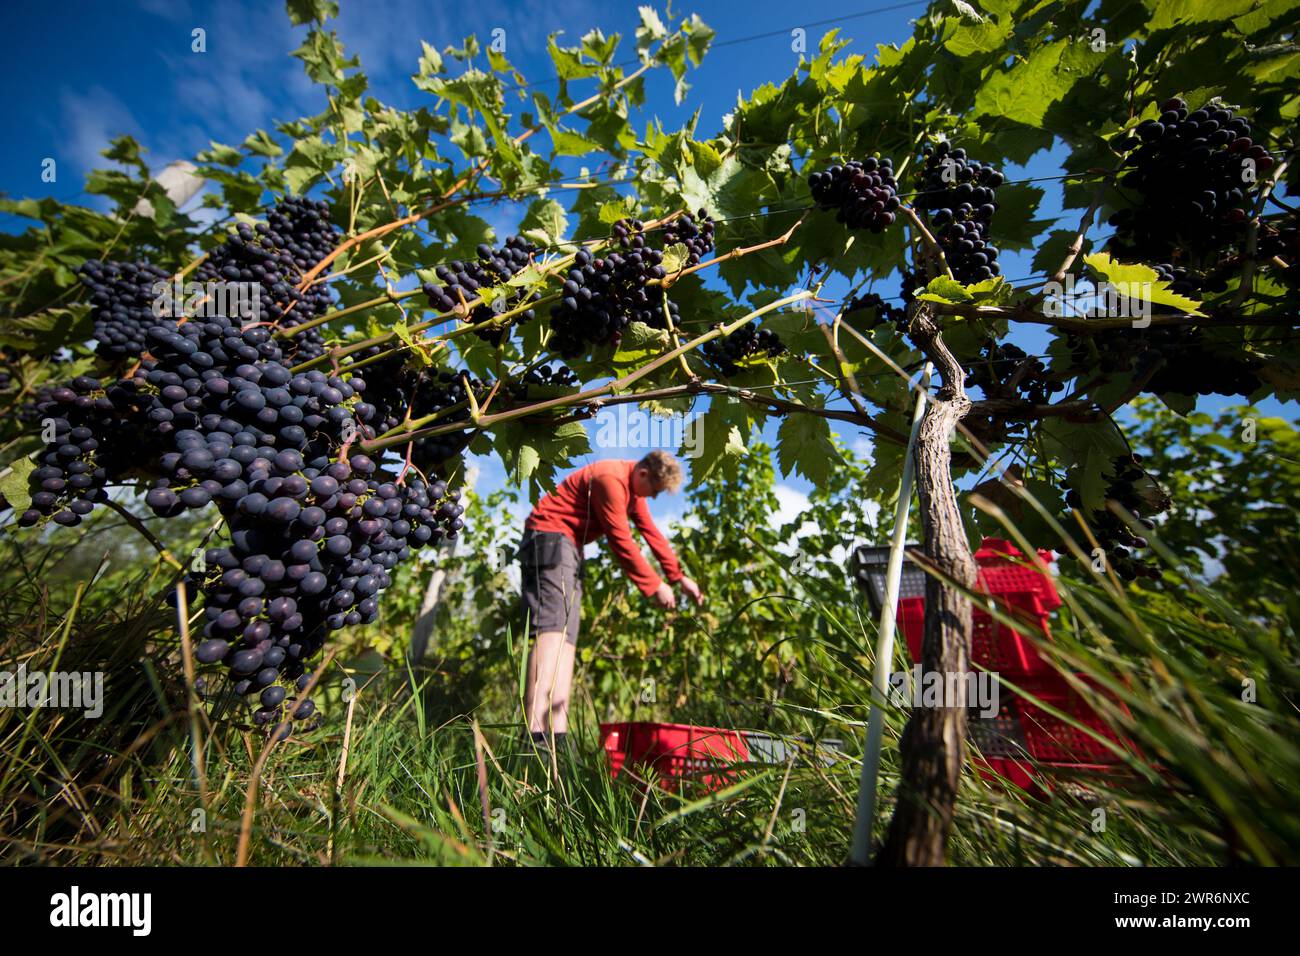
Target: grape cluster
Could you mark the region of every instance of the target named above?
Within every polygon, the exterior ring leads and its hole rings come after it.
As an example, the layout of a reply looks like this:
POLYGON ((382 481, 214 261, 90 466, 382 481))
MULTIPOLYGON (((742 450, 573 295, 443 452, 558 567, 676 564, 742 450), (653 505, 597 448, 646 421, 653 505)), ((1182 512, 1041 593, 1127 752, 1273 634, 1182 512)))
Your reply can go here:
MULTIPOLYGON (((407 356, 401 352, 388 350, 388 354, 355 371, 346 365, 341 369, 353 385, 362 384, 367 406, 358 416, 367 424, 362 428, 364 438, 371 438, 397 425, 403 420, 410 395, 419 374, 407 364, 407 356), (367 426, 374 434, 366 434, 367 426)), ((353 364, 382 355, 387 349, 382 345, 372 345, 351 354, 350 360, 353 364)))
POLYGON ((926 211, 931 229, 944 254, 955 279, 964 284, 981 281, 1000 274, 997 248, 990 242, 990 223, 996 208, 995 190, 1005 181, 1003 175, 992 166, 968 159, 964 149, 952 149, 946 141, 925 146, 926 163, 920 172, 921 184, 913 200, 915 208, 926 211))
MULTIPOLYGON (((590 345, 618 345, 628 323, 639 321, 656 328, 665 327, 661 293, 647 283, 665 278, 661 251, 650 247, 645 239, 643 222, 636 220, 620 220, 612 227, 619 249, 598 258, 585 249, 579 250, 565 279, 561 299, 551 312, 552 348, 567 360, 582 355, 590 345)), ((674 325, 678 324, 677 306, 669 299, 668 308, 674 325)))
POLYGON ((60 525, 75 526, 93 510, 94 504, 106 500, 111 463, 121 468, 121 461, 105 463, 104 459, 117 456, 132 444, 130 438, 122 434, 119 420, 99 381, 82 375, 66 384, 44 388, 32 406, 33 422, 43 429, 53 424, 53 438, 38 456, 38 465, 29 476, 31 507, 19 517, 19 525, 29 527, 50 516, 60 525))
POLYGON ((664 247, 679 243, 685 245, 688 252, 686 267, 697 265, 714 249, 714 223, 705 210, 701 208, 698 212, 698 220, 688 213, 670 222, 662 228, 664 247))
POLYGON ((528 398, 530 386, 553 388, 573 388, 579 384, 579 379, 568 367, 561 364, 556 366, 546 365, 528 370, 518 383, 514 385, 512 392, 518 400, 528 398))
POLYGON ((1279 258, 1287 265, 1278 273, 1284 282, 1291 286, 1300 285, 1300 214, 1292 213, 1276 225, 1265 223, 1261 224, 1261 231, 1258 242, 1259 255, 1270 259, 1279 258))
POLYGON ((787 349, 775 333, 766 329, 759 329, 751 322, 728 335, 708 341, 701 347, 705 356, 725 377, 732 377, 740 372, 739 362, 752 356, 763 355, 773 358, 786 353, 787 349))
MULTIPOLYGON (((468 394, 465 381, 461 376, 444 370, 434 379, 427 380, 424 384, 425 396, 420 407, 429 409, 424 415, 432 414, 441 410, 463 405, 440 420, 438 424, 452 424, 469 421, 471 413, 466 403, 468 394)), ((473 437, 472 430, 466 429, 443 434, 422 436, 412 441, 412 462, 425 471, 445 469, 448 461, 463 452, 473 437)), ((476 400, 483 401, 490 388, 477 380, 471 380, 468 386, 474 390, 476 400)))
POLYGON ((987 398, 1025 401, 1037 405, 1046 404, 1051 396, 1064 389, 1064 384, 1051 374, 1041 360, 1029 357, 1021 348, 1009 343, 1000 343, 990 339, 984 343, 979 358, 971 363, 965 383, 966 388, 979 387, 987 398))
POLYGON ((312 701, 289 698, 291 687, 300 690, 306 685, 303 662, 321 648, 329 631, 372 622, 378 617, 378 595, 391 584, 391 571, 416 548, 457 534, 463 526, 458 492, 448 491, 444 482, 427 485, 418 477, 401 484, 384 478, 371 458, 359 454, 317 467, 282 468, 286 461, 255 463, 248 472, 248 491, 229 518, 231 545, 206 552, 206 571, 199 580, 205 592, 203 641, 196 650, 200 663, 224 663, 237 695, 257 695, 261 705, 253 717, 259 725, 309 717, 315 709, 312 701))
POLYGON ((841 165, 837 164, 809 175, 809 184, 813 200, 824 210, 837 209, 837 220, 852 229, 867 229, 877 234, 894 223, 899 202, 891 159, 873 156, 860 161, 854 160, 841 165))
POLYGON ((143 400, 146 416, 160 434, 171 437, 157 462, 160 476, 146 496, 146 504, 163 517, 216 500, 221 505, 249 508, 249 473, 262 468, 282 477, 308 467, 318 468, 328 461, 329 451, 360 431, 360 424, 346 404, 357 394, 353 384, 316 370, 294 375, 280 360, 279 350, 265 328, 238 329, 222 318, 206 321, 192 320, 175 331, 160 327, 150 331, 150 352, 154 359, 143 363, 129 384, 143 400), (211 356, 215 366, 194 375, 196 356, 211 356))
MULTIPOLYGON (((296 289, 301 277, 335 249, 341 234, 330 222, 328 205, 324 202, 300 197, 285 197, 269 212, 266 222, 253 226, 243 223, 220 245, 213 249, 194 273, 199 281, 222 281, 258 283, 261 319, 283 329, 293 328, 325 313, 332 306, 332 295, 327 285, 319 282, 303 293, 296 289)), ((324 355, 324 335, 318 327, 298 334, 287 340, 286 355, 294 364, 324 355)))
POLYGON ((1275 165, 1276 159, 1251 139, 1249 123, 1228 109, 1213 105, 1192 111, 1180 97, 1165 102, 1160 118, 1143 121, 1116 145, 1125 155, 1119 186, 1138 193, 1136 204, 1113 213, 1108 222, 1117 229, 1109 244, 1119 255, 1143 261, 1162 261, 1189 255, 1199 257, 1221 250, 1244 236, 1251 183, 1244 174, 1249 163, 1259 178, 1275 165))
MULTIPOLYGON (((365 423, 361 427, 361 437, 372 438, 397 428, 407 419, 408 408, 412 421, 461 405, 437 421, 439 425, 466 422, 470 419, 465 377, 446 369, 414 369, 407 366, 399 354, 365 367, 366 381, 354 374, 349 380, 355 388, 360 383, 365 390, 366 406, 357 405, 356 411, 365 413, 365 423)), ((462 452, 471 438, 471 432, 466 431, 419 437, 413 440, 410 458, 414 466, 425 472, 442 470, 446 462, 462 452)), ((469 383, 479 401, 484 400, 490 389, 486 384, 470 378, 469 383)), ((374 353, 372 349, 357 353, 358 360, 374 353)))
POLYGON ((145 349, 145 332, 163 316, 176 314, 170 297, 163 299, 163 309, 155 309, 159 294, 153 289, 157 283, 170 284, 170 276, 165 270, 148 262, 128 263, 109 261, 89 260, 78 269, 77 276, 89 292, 90 312, 97 344, 97 354, 110 359, 138 358, 145 349))
POLYGON ((1148 358, 1149 352, 1138 353, 1136 362, 1138 374, 1143 374, 1150 365, 1160 364, 1145 386, 1145 390, 1158 394, 1173 393, 1207 395, 1213 394, 1249 396, 1258 391, 1261 385, 1256 362, 1239 355, 1228 355, 1193 336, 1185 338, 1175 356, 1168 358, 1162 356, 1148 358))
POLYGON ((237 694, 259 693, 262 706, 255 719, 262 724, 289 717, 310 717, 314 704, 288 696, 304 672, 303 660, 319 648, 330 630, 373 621, 392 569, 415 548, 461 531, 463 507, 444 482, 390 480, 367 456, 340 457, 339 450, 370 429, 381 409, 361 399, 367 384, 359 377, 330 377, 319 371, 291 373, 271 333, 264 327, 241 328, 223 316, 184 322, 160 321, 144 336, 148 355, 132 375, 107 386, 87 377, 44 391, 35 413, 54 420, 54 433, 30 479, 33 506, 19 521, 30 526, 50 514, 58 524, 76 525, 106 495, 105 484, 134 470, 155 476, 144 502, 162 518, 215 503, 230 530, 230 545, 208 550, 205 565, 186 581, 204 594, 204 640, 197 652, 202 663, 225 663, 237 694))
MULTIPOLYGON (((1127 581, 1142 577, 1154 579, 1160 576, 1159 568, 1132 553, 1149 545, 1146 538, 1133 534, 1121 518, 1107 508, 1090 513, 1088 523, 1098 543, 1106 553, 1110 565, 1118 576, 1127 581)), ((1141 455, 1135 455, 1116 458, 1112 464, 1113 477, 1109 480, 1105 494, 1106 499, 1115 501, 1135 517, 1144 528, 1151 531, 1156 526, 1151 519, 1142 515, 1147 504, 1138 493, 1135 484, 1146 476, 1140 465, 1141 455)), ((1067 489, 1066 502, 1070 508, 1083 509, 1081 494, 1064 479, 1061 486, 1067 489)))
POLYGON ((850 316, 864 320, 867 328, 873 330, 883 325, 891 325, 900 332, 907 332, 907 320, 906 309, 892 305, 875 293, 868 293, 856 297, 848 303, 843 313, 846 318, 850 316))
POLYGON ((1105 374, 1131 374, 1138 378, 1150 376, 1142 390, 1152 393, 1252 395, 1261 384, 1253 362, 1246 357, 1230 355, 1206 340, 1199 329, 1167 326, 1142 329, 1110 329, 1085 337, 1067 334, 1066 341, 1071 351, 1070 369, 1082 375, 1097 371, 1105 374))
MULTIPOLYGON (((485 243, 477 247, 477 262, 457 261, 435 267, 435 273, 443 284, 425 283, 423 289, 432 307, 448 313, 478 298, 481 288, 501 285, 528 266, 539 249, 523 237, 511 235, 500 248, 494 250, 485 243)), ((524 304, 522 297, 515 296, 495 302, 496 309, 482 302, 472 309, 467 318, 472 324, 481 325, 497 317, 499 313, 524 304)), ((477 337, 498 346, 508 335, 508 328, 476 329, 477 337)), ((535 318, 535 310, 529 309, 514 317, 514 324, 522 324, 535 318)), ((527 300, 534 301, 540 297, 538 293, 531 293, 527 300)))
POLYGON ((1156 272, 1158 280, 1168 283, 1171 291, 1184 296, 1196 297, 1204 287, 1215 291, 1223 291, 1228 285, 1222 276, 1208 277, 1172 263, 1155 263, 1152 267, 1156 272))

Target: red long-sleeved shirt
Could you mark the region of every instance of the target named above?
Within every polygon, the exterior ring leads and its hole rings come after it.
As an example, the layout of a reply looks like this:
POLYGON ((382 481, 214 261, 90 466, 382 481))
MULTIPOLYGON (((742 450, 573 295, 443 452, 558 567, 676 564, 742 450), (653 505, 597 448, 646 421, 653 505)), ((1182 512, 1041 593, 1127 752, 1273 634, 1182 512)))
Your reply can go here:
POLYGON ((674 583, 684 577, 672 548, 653 522, 644 498, 632 491, 632 474, 637 462, 611 459, 592 463, 568 475, 553 493, 543 497, 525 522, 525 528, 539 532, 559 532, 568 536, 581 551, 585 544, 602 536, 607 537, 616 558, 636 586, 647 596, 653 595, 662 581, 646 561, 631 534, 629 518, 638 529, 663 569, 669 582, 674 583))

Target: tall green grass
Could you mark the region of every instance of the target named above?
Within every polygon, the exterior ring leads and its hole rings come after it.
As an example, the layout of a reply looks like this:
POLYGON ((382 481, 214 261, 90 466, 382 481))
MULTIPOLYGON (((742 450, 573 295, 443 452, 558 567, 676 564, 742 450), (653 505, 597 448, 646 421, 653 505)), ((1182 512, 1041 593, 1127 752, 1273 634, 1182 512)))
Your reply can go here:
MULTIPOLYGON (((876 628, 863 608, 836 590, 768 601, 793 603, 802 627, 800 693, 775 697, 741 670, 721 694, 695 696, 673 715, 679 720, 765 730, 781 737, 844 740, 846 752, 827 766, 812 760, 736 767, 732 784, 713 794, 692 783, 664 789, 629 772, 611 780, 597 734, 607 708, 583 693, 573 715, 578 754, 553 766, 521 745, 518 686, 508 682, 482 705, 448 714, 439 667, 411 673, 397 655, 383 661, 348 704, 338 690, 349 669, 332 663, 324 677, 327 724, 273 748, 253 787, 255 765, 266 742, 235 709, 204 708, 200 732, 205 777, 199 785, 171 610, 159 600, 166 571, 146 568, 102 594, 103 581, 54 597, 29 567, 5 598, 0 668, 108 668, 111 692, 101 721, 52 710, 0 711, 0 854, 9 863, 228 864, 238 860, 242 827, 251 864, 345 865, 381 862, 462 865, 837 865, 847 860, 876 628)), ((1300 778, 1295 631, 1289 623, 1242 619, 1207 586, 1183 574, 1166 552, 1165 588, 1155 593, 1126 589, 1104 575, 1060 579, 1065 605, 1053 621, 1051 653, 1063 671, 1088 675, 1124 706, 1083 688, 1120 734, 1137 745, 1121 775, 1043 778, 1050 795, 1039 799, 968 772, 964 779, 948 858, 961 865, 1142 865, 1293 864, 1300 861, 1300 812, 1293 795, 1300 778), (1241 699, 1247 678, 1257 699, 1241 699)), ((884 833, 897 783, 897 743, 907 714, 892 709, 887 716, 877 835, 884 833)), ((736 645, 735 622, 692 639, 717 642, 719 654, 736 645)), ((508 641, 509 670, 516 673, 525 648, 508 641)), ((626 675, 626 694, 637 691, 634 673, 626 675)))

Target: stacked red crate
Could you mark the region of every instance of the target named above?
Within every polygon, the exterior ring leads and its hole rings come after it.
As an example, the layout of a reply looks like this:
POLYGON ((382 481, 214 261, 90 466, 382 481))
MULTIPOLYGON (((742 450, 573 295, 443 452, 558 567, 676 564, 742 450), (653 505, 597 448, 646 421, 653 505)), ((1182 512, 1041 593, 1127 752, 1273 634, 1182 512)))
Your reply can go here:
MULTIPOLYGON (((1062 603, 1051 575, 1035 568, 1011 542, 987 537, 975 555, 979 570, 978 590, 1004 616, 1018 621, 1012 628, 981 608, 973 608, 972 664, 1001 676, 1045 706, 1001 688, 999 713, 990 719, 971 711, 971 735, 981 755, 981 770, 987 777, 996 773, 1023 789, 1034 790, 1032 768, 1066 767, 1078 771, 1106 772, 1124 761, 1119 751, 1131 746, 1116 735, 1083 696, 1043 657, 1034 641, 1051 642, 1050 616, 1062 603), (1051 709, 1066 715, 1088 730, 1084 731, 1052 713, 1051 709)), ((913 660, 920 661, 924 629, 924 598, 910 597, 899 602, 899 622, 913 660)), ((1051 565, 1052 552, 1038 551, 1043 566, 1051 565)), ((1081 676, 1080 680, 1100 694, 1105 692, 1081 676)))
MULTIPOLYGON (((1018 621, 1017 628, 1009 627, 978 606, 973 609, 972 661, 975 665, 1010 676, 1052 673, 1052 669, 1026 635, 1050 639, 1049 617, 1062 603, 1051 576, 1033 568, 1014 545, 1000 539, 985 538, 975 556, 979 569, 978 591, 988 596, 998 613, 1018 621)), ((924 630, 924 597, 907 597, 899 602, 899 622, 913 661, 920 661, 924 630)), ((1052 552, 1039 550, 1038 555, 1045 566, 1052 562, 1052 552)))

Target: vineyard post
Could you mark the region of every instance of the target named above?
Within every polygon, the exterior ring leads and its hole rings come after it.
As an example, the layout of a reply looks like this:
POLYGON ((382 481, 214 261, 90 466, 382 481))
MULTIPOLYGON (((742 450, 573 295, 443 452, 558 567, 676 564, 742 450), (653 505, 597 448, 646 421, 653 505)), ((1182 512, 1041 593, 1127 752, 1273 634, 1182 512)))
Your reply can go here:
POLYGON ((920 378, 912 424, 901 477, 877 640, 871 704, 868 721, 851 858, 853 865, 865 866, 869 864, 884 716, 893 657, 896 616, 914 475, 913 454, 925 408, 932 367, 928 361, 920 378))
POLYGON ((412 634, 408 656, 411 666, 417 666, 422 663, 427 653, 443 588, 448 576, 447 567, 455 552, 458 539, 451 539, 442 541, 437 549, 436 565, 429 578, 412 634))

